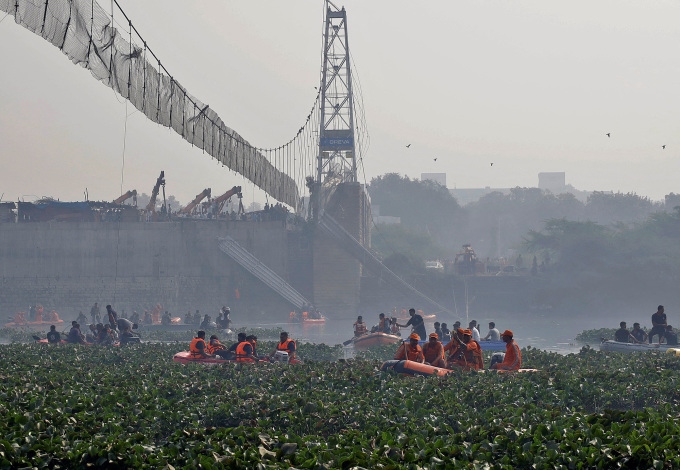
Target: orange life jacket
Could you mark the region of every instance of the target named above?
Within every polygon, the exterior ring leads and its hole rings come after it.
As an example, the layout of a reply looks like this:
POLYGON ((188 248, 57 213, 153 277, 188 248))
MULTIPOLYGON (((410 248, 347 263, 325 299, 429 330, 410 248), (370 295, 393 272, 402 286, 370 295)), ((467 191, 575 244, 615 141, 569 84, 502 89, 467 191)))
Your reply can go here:
POLYGON ((247 341, 243 341, 238 344, 236 351, 236 361, 239 362, 251 362, 249 363, 255 362, 253 358, 248 357, 248 354, 245 349, 245 345, 253 346, 247 341))
POLYGON ((483 367, 483 360, 480 346, 475 340, 471 340, 467 343, 467 347, 463 354, 456 354, 452 362, 465 370, 478 370, 483 367))
POLYGON ((437 341, 434 345, 428 341, 424 344, 422 348, 424 357, 426 362, 431 363, 435 362, 439 359, 444 359, 444 350, 441 342, 437 341))
POLYGON ((291 358, 295 358, 295 354, 296 346, 295 341, 291 339, 287 339, 286 341, 278 343, 277 346, 277 350, 287 352, 289 355, 289 361, 291 358), (292 343, 293 345, 293 351, 289 350, 289 344, 292 343))
POLYGON ((484 369, 484 362, 482 350, 481 346, 478 342, 474 340, 470 340, 470 343, 474 342, 476 344, 477 348, 472 351, 472 357, 473 361, 476 365, 476 370, 484 369))
POLYGON ((354 330, 355 336, 360 336, 367 333, 367 328, 365 324, 366 323, 360 322, 362 323, 356 322, 355 322, 353 326, 354 326, 354 330))
POLYGON ((226 349, 224 345, 223 345, 217 340, 215 340, 214 345, 211 341, 206 344, 206 349, 208 353, 212 355, 215 354, 215 351, 226 349))
POLYGON ((418 345, 413 349, 410 344, 402 343, 402 346, 398 350, 394 357, 395 360, 404 360, 404 359, 417 362, 423 362, 424 358, 422 348, 418 345))
POLYGON ((502 363, 497 366, 498 369, 507 370, 519 370, 521 367, 521 360, 522 362, 520 347, 512 340, 506 344, 506 352, 505 357, 502 363))
POLYGON ((202 353, 206 353, 205 352, 207 349, 205 344, 205 340, 202 338, 195 337, 190 344, 190 354, 194 357, 202 357, 202 353), (204 347, 204 348, 203 352, 199 349, 198 348, 198 344, 202 342, 204 347))

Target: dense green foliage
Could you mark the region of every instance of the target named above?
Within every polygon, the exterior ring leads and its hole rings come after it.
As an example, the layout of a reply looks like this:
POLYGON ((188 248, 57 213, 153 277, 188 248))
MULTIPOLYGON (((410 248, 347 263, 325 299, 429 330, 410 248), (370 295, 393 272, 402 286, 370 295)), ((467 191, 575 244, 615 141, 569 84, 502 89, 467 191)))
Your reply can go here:
POLYGON ((593 308, 600 308, 610 311, 637 309, 648 317, 655 311, 657 302, 648 299, 664 299, 663 302, 671 305, 680 302, 680 294, 676 287, 680 274, 680 211, 670 213, 658 213, 648 218, 645 222, 632 226, 605 227, 591 222, 577 222, 560 219, 549 219, 542 231, 533 231, 527 236, 525 246, 527 250, 549 256, 552 261, 547 271, 545 288, 556 305, 569 302, 573 307, 575 301, 593 308))
POLYGON ((2 345, 0 371, 0 468, 36 467, 85 468, 90 466, 158 468, 170 465, 176 468, 348 468, 358 466, 369 468, 447 468, 453 465, 465 468, 602 468, 677 468, 680 464, 680 426, 675 419, 680 399, 678 388, 680 359, 668 354, 606 354, 588 348, 566 357, 533 349, 523 350, 525 364, 542 372, 521 374, 467 373, 438 378, 411 378, 378 371, 379 361, 311 362, 297 367, 279 364, 259 365, 184 366, 170 361, 177 345, 145 344, 126 348, 31 345, 20 348, 2 345))
MULTIPOLYGON (((401 217, 401 225, 387 231, 379 230, 386 241, 378 241, 376 248, 386 257, 400 249, 399 242, 411 232, 426 234, 428 238, 417 246, 428 251, 439 250, 438 258, 449 258, 465 243, 471 243, 481 257, 506 256, 508 251, 519 247, 523 239, 530 230, 540 230, 547 219, 563 219, 574 221, 590 221, 600 225, 641 223, 651 215, 664 209, 664 205, 633 193, 592 192, 584 203, 571 193, 555 194, 535 188, 512 188, 507 193, 493 192, 485 195, 477 201, 461 207, 445 187, 429 180, 421 181, 392 173, 371 179, 369 190, 373 204, 380 205, 380 215, 401 217)), ((400 254, 410 257, 410 250, 400 254)))
MULTIPOLYGON (((380 204, 380 215, 401 216, 402 225, 389 227, 379 226, 374 232, 374 247, 386 262, 406 279, 414 279, 427 259, 452 260, 464 243, 470 243, 481 260, 502 256, 515 263, 522 252, 526 275, 531 274, 534 256, 537 267, 526 287, 524 298, 530 298, 529 306, 548 306, 551 310, 576 312, 597 311, 604 316, 624 310, 635 310, 650 316, 658 303, 670 305, 680 304, 680 292, 676 287, 680 274, 680 210, 635 194, 593 192, 584 203, 570 194, 555 195, 535 188, 512 188, 506 195, 495 191, 463 207, 443 194, 445 188, 431 181, 420 182, 393 173, 372 180, 369 189, 373 202, 380 204)), ((522 310, 526 305, 508 305, 509 310, 522 310)))

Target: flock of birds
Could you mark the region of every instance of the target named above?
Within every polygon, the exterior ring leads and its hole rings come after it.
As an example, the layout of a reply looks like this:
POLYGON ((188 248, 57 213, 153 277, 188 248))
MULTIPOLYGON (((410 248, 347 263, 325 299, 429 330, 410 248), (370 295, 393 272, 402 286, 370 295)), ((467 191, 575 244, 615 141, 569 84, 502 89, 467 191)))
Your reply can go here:
MULTIPOLYGON (((605 134, 608 138, 611 138, 611 133, 609 132, 605 134)), ((406 148, 410 148, 411 146, 410 142, 409 144, 406 145, 406 148)), ((661 146, 662 149, 665 149, 666 147, 665 143, 664 145, 661 146)), ((437 157, 436 157, 432 159, 436 162, 437 161, 437 157)), ((494 163, 492 162, 491 161, 490 166, 493 166, 494 163)))

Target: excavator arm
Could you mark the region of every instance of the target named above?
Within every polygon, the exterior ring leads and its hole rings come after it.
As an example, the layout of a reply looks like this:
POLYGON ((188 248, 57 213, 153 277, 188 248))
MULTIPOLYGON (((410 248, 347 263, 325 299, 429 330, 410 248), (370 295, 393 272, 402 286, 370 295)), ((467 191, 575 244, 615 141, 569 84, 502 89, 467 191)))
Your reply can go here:
MULTIPOLYGON (((217 209, 217 214, 221 213, 223 207, 226 201, 231 197, 236 194, 237 194, 240 200, 242 198, 241 191, 241 186, 235 186, 220 196, 214 199, 212 203, 217 204, 218 211, 217 209)), ((239 213, 241 212, 242 204, 240 204, 239 213)))
MULTIPOLYGON (((130 190, 113 201, 114 204, 122 204, 130 198, 132 197, 136 197, 137 195, 137 191, 135 190, 130 190)), ((135 206, 136 204, 136 199, 135 201, 135 206)))
POLYGON ((211 196, 211 189, 207 188, 195 197, 195 199, 190 203, 179 211, 180 214, 190 214, 195 207, 205 198, 211 196))
POLYGON ((155 213, 155 209, 156 201, 160 188, 160 187, 165 185, 164 172, 165 171, 161 171, 160 176, 158 177, 153 189, 150 201, 146 207, 146 211, 151 213, 155 213))

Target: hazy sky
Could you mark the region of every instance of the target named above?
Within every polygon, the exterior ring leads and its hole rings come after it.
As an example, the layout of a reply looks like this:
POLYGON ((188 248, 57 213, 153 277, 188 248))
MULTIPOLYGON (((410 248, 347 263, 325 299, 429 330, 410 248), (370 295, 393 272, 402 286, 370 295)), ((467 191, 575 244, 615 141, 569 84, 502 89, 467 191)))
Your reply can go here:
MULTIPOLYGON (((361 87, 371 145, 364 156, 365 180, 391 171, 419 178, 422 172, 446 172, 449 188, 537 186, 538 172, 565 171, 567 182, 579 189, 632 192, 658 200, 670 192, 680 192, 680 59, 679 1, 565 1, 337 0, 347 8, 350 48, 361 87)), ((42 39, 2 15, 0 21, 0 194, 4 201, 49 196, 65 200, 82 200, 87 187, 90 200, 111 200, 130 188, 149 194, 161 169, 166 172, 166 192, 186 203, 208 186, 216 196, 245 180, 182 140, 175 132, 151 122, 128 104, 127 138, 124 100, 42 39)), ((188 91, 215 110, 225 122, 257 147, 274 147, 291 140, 313 105, 320 74, 324 2, 309 0, 118 0, 125 11, 168 70, 188 91)), ((247 185, 245 202, 264 197, 247 185)), ((110 1, 99 2, 110 12, 110 1)))

